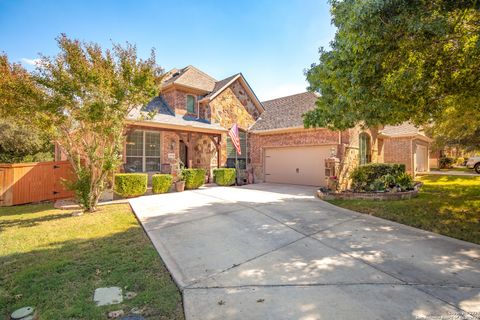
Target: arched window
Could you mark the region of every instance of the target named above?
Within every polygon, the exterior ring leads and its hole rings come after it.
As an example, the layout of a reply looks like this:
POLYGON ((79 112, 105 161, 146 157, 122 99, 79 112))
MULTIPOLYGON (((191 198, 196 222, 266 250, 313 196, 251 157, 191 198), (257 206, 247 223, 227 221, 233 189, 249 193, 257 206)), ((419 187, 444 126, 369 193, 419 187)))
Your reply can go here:
POLYGON ((364 132, 359 135, 359 155, 360 165, 366 164, 371 162, 371 141, 370 136, 366 133, 364 132))

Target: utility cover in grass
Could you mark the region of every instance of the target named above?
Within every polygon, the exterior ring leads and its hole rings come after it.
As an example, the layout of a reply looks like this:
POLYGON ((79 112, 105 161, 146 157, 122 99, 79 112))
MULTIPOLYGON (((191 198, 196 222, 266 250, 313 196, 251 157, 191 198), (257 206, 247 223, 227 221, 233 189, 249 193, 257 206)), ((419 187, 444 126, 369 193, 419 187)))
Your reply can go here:
POLYGON ((120 287, 106 287, 102 288, 97 288, 94 293, 94 301, 98 307, 99 306, 100 306, 116 304, 120 303, 123 301, 122 290, 120 287))

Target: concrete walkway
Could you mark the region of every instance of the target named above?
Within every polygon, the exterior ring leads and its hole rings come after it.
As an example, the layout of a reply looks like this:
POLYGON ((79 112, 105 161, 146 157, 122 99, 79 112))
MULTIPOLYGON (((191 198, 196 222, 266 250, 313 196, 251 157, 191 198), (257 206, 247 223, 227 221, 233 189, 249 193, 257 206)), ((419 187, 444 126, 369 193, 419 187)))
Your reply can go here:
POLYGON ((480 319, 480 246, 445 237, 333 206, 315 198, 311 187, 265 184, 258 184, 241 187, 213 187, 190 191, 130 199, 132 207, 182 292, 186 319, 303 319, 480 319))
POLYGON ((470 171, 462 171, 448 170, 440 171, 436 170, 432 170, 428 172, 419 172, 415 174, 417 175, 438 175, 457 176, 475 176, 480 177, 480 174, 477 174, 473 169, 470 171))

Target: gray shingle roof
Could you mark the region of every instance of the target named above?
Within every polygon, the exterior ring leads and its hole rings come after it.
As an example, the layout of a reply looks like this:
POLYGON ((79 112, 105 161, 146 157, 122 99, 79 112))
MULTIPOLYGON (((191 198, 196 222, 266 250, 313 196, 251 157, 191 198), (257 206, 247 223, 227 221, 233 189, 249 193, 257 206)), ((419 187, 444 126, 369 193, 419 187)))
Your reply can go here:
POLYGON ((251 129, 255 131, 261 131, 279 129, 297 127, 303 127, 303 114, 315 108, 315 104, 317 97, 314 93, 309 92, 302 93, 262 102, 265 110, 260 117, 252 127, 251 129))
POLYGON ((127 117, 127 120, 148 122, 155 123, 190 127, 202 129, 207 129, 225 131, 225 129, 219 125, 214 123, 213 124, 206 120, 186 115, 176 115, 168 105, 164 98, 157 96, 149 102, 146 106, 134 108, 127 117), (152 117, 148 114, 153 111, 157 112, 152 117))
POLYGON ((162 83, 165 86, 173 83, 186 86, 195 88, 209 92, 213 90, 217 81, 209 75, 198 69, 190 65, 180 70, 176 69, 169 70, 165 76, 162 83))
POLYGON ((398 136, 413 136, 418 134, 423 135, 425 135, 423 129, 412 124, 408 122, 405 122, 401 124, 396 126, 386 125, 382 131, 381 129, 381 133, 384 135, 393 137, 398 136))
POLYGON ((225 87, 231 80, 240 74, 241 73, 236 73, 238 74, 235 74, 222 80, 216 82, 213 89, 209 94, 204 97, 207 98, 208 98, 214 95, 219 91, 225 87))

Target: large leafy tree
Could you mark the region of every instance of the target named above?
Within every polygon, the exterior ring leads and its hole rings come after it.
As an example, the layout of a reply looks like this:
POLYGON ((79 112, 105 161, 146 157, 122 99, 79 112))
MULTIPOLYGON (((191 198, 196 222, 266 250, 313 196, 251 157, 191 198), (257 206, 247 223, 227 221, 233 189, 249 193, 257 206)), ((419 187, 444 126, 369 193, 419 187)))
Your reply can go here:
POLYGON ((332 23, 338 28, 330 50, 320 49, 320 63, 313 64, 306 74, 311 89, 320 93, 316 109, 306 114, 304 120, 306 126, 328 127, 334 129, 343 129, 352 127, 359 123, 372 127, 388 124, 394 125, 407 121, 420 125, 429 124, 435 128, 434 132, 458 136, 458 142, 472 144, 467 137, 475 134, 480 126, 480 7, 478 1, 418 0, 331 0, 332 23))
POLYGON ((36 162, 39 161, 53 161, 53 144, 48 134, 32 125, 22 124, 17 124, 14 117, 8 117, 0 120, 0 163, 36 162))
POLYGON ((0 54, 0 163, 28 162, 37 161, 45 161, 53 159, 53 143, 48 131, 40 130, 36 125, 35 118, 25 115, 31 111, 34 105, 35 106, 42 102, 43 93, 29 73, 19 64, 9 62, 6 54, 0 54))
POLYGON ((153 49, 151 56, 145 60, 138 58, 135 46, 128 44, 124 46, 114 44, 112 50, 103 50, 98 44, 81 42, 61 35, 57 40, 60 51, 55 57, 42 56, 33 78, 43 94, 41 102, 34 105, 26 104, 42 127, 52 132, 53 137, 67 156, 72 165, 77 178, 72 187, 85 211, 95 211, 101 193, 110 174, 120 166, 121 162, 126 117, 132 108, 146 103, 159 92, 159 84, 163 71, 157 66, 153 49))

